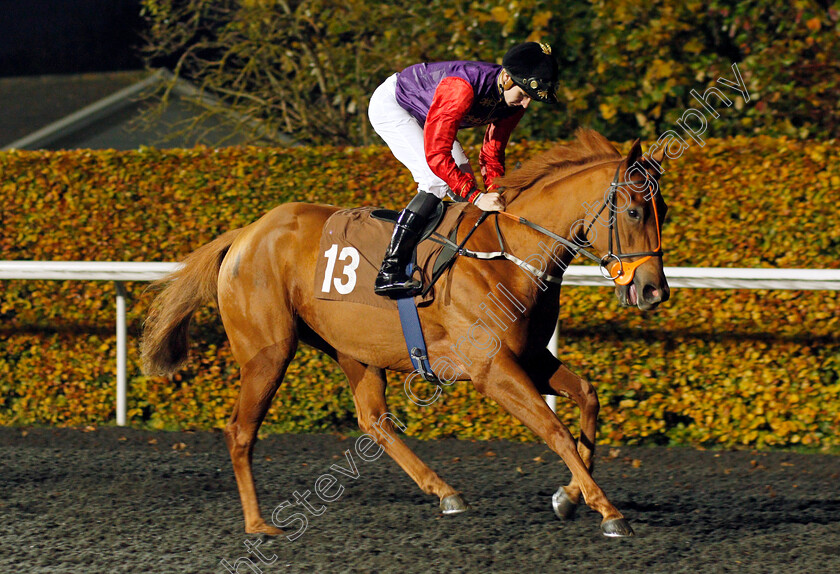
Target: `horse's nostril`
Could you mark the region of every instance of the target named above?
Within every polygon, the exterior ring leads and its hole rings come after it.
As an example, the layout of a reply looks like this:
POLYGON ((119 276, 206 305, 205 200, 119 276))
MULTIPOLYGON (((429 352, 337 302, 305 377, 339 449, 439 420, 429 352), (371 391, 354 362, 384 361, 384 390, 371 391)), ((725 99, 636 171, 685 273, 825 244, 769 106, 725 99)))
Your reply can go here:
POLYGON ((643 289, 643 299, 647 302, 657 302, 662 300, 662 293, 660 289, 651 284, 647 284, 643 289))

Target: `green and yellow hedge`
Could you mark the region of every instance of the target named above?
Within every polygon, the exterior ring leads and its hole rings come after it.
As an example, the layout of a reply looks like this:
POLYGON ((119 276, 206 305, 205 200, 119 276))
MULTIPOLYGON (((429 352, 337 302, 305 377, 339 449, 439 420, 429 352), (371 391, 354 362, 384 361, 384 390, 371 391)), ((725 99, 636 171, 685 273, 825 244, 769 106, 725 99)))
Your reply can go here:
MULTIPOLYGON (((840 305, 835 292, 707 290, 673 290, 671 301, 653 315, 619 308, 610 288, 566 288, 562 296, 560 352, 568 365, 597 384, 602 404, 600 440, 608 444, 652 442, 715 445, 804 445, 830 447, 840 444, 840 345, 837 334, 840 305)), ((239 148, 120 152, 0 152, 0 259, 35 260, 175 261, 227 229, 245 225, 278 203, 297 201, 401 207, 413 192, 410 177, 385 148, 318 148, 289 149, 239 148)), ((782 138, 712 140, 666 166, 662 189, 670 210, 663 238, 668 266, 837 268, 840 257, 840 229, 837 224, 840 159, 835 142, 803 143, 782 138)), ((0 424, 87 425, 113 419, 115 406, 114 285, 94 282, 4 281, 0 311, 0 424)), ((129 420, 132 425, 160 428, 218 428, 224 426, 238 391, 238 372, 214 309, 207 308, 194 321, 192 362, 172 380, 141 375, 136 344, 129 348, 129 420)), ((324 355, 302 347, 263 427, 276 433, 341 430, 355 427, 352 398, 340 370, 324 355)), ((438 402, 424 409, 405 399, 400 378, 394 375, 389 393, 390 408, 408 424, 410 435, 427 438, 447 436, 533 440, 535 436, 463 382, 447 388, 438 402)), ((152 295, 142 283, 128 284, 131 340, 135 343, 152 295)), ((508 148, 511 166, 548 146, 519 143, 508 148)), ((561 400, 558 411, 574 427, 576 409, 561 400)))

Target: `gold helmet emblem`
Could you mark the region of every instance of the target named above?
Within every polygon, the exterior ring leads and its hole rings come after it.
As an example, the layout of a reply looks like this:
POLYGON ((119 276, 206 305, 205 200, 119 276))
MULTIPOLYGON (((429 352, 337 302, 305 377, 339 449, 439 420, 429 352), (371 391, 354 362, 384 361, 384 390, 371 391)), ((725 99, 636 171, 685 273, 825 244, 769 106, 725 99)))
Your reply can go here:
POLYGON ((540 46, 544 54, 551 55, 551 46, 547 43, 540 43, 540 46))

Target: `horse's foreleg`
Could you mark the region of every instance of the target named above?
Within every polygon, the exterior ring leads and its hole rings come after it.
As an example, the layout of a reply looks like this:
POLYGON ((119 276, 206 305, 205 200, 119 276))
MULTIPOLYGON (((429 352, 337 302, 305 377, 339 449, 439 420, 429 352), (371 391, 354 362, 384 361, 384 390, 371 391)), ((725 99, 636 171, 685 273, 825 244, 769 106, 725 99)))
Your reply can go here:
POLYGON ((412 478, 424 493, 438 495, 441 508, 445 514, 452 514, 464 511, 467 507, 459 493, 442 479, 417 456, 399 437, 394 421, 401 424, 388 410, 385 396, 386 380, 382 369, 367 366, 339 354, 338 361, 347 376, 352 388, 360 428, 375 438, 389 456, 412 478))
POLYGON ((489 366, 486 373, 475 381, 476 389, 497 401, 501 406, 544 440, 549 447, 561 456, 573 475, 573 479, 580 487, 585 503, 602 515, 601 529, 607 536, 626 536, 634 534, 622 514, 610 503, 602 489, 596 483, 588 470, 588 466, 579 453, 572 435, 551 410, 524 369, 514 359, 497 355, 489 366))
POLYGON ((296 339, 290 338, 284 342, 265 348, 241 368, 241 389, 230 420, 223 431, 230 454, 244 514, 246 533, 263 533, 273 535, 283 534, 282 530, 266 523, 261 514, 252 471, 252 454, 257 438, 257 433, 273 397, 294 354, 296 347, 296 339))
MULTIPOLYGON (((537 388, 540 393, 571 398, 580 408, 580 427, 581 435, 577 445, 579 454, 591 474, 593 469, 597 421, 600 405, 595 388, 586 380, 572 372, 547 350, 543 348, 543 352, 530 363, 529 371, 537 388)), ((561 518, 568 519, 573 517, 581 494, 580 485, 574 476, 566 487, 560 487, 554 495, 552 501, 555 512, 561 518)))

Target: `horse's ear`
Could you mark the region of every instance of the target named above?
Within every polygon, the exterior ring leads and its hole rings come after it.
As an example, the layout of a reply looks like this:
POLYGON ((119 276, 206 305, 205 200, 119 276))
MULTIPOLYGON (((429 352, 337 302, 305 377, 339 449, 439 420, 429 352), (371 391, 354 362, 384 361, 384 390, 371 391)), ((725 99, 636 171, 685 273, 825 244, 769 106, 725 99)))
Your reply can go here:
POLYGON ((664 148, 658 146, 654 146, 653 151, 648 153, 646 156, 642 155, 641 165, 650 173, 654 174, 657 178, 663 173, 662 166, 663 160, 667 157, 664 148))
POLYGON ((665 147, 656 146, 655 151, 649 157, 658 164, 661 165, 665 158, 665 147))
POLYGON ((652 154, 650 154, 648 163, 651 163, 658 173, 662 173, 662 162, 665 161, 665 148, 663 147, 656 146, 656 149, 654 149, 652 154))
POLYGON ((631 147, 630 151, 625 161, 627 166, 631 166, 638 160, 642 157, 642 150, 640 140, 636 139, 633 143, 631 147))

